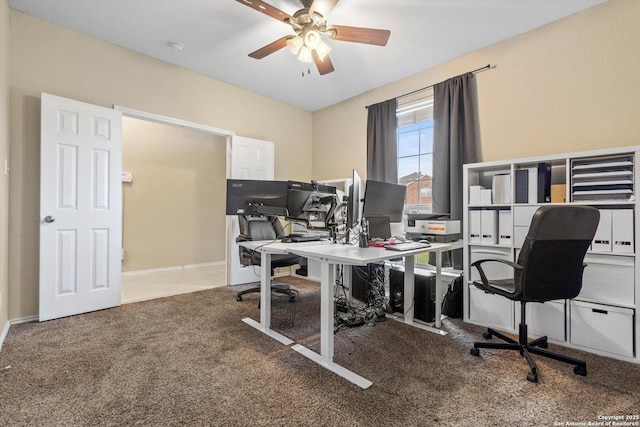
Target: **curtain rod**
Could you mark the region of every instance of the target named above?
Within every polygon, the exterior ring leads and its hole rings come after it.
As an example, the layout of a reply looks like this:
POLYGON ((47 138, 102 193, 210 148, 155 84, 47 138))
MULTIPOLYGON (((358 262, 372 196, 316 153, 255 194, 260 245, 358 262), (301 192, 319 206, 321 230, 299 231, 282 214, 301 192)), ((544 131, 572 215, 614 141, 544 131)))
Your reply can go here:
MULTIPOLYGON (((436 85, 434 84, 429 86, 428 86, 409 92, 399 96, 394 99, 399 99, 405 97, 421 92, 434 87, 436 85)), ((486 66, 471 71, 472 74, 476 74, 476 73, 484 71, 491 68, 491 64, 487 64, 486 66)), ((364 108, 368 109, 368 105, 364 108)))

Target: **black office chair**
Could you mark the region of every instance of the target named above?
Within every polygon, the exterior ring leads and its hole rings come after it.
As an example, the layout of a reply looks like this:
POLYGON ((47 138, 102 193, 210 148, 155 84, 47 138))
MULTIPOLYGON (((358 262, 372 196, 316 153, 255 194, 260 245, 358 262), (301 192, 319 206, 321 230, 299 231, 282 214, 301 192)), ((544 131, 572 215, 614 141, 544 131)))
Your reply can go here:
POLYGON ((488 259, 476 261, 471 265, 478 269, 481 280, 472 282, 475 286, 489 293, 502 295, 512 300, 521 302, 521 317, 518 342, 490 328, 483 335, 487 340, 495 336, 507 343, 475 342, 470 354, 478 356, 480 348, 516 350, 526 358, 531 370, 527 375, 527 381, 538 382, 538 371, 530 353, 550 358, 574 365, 574 374, 587 376, 586 362, 541 349, 548 347, 547 336, 528 342, 525 307, 527 302, 542 302, 560 299, 572 299, 580 293, 584 266, 584 256, 594 236, 599 220, 599 212, 596 208, 585 206, 546 206, 540 208, 535 212, 527 235, 516 263, 498 259, 488 259), (509 265, 515 270, 512 278, 495 280, 487 278, 481 265, 487 262, 501 262, 509 265))
MULTIPOLYGON (((284 237, 284 230, 277 216, 251 216, 238 214, 238 218, 240 235, 236 239, 237 242, 248 241, 276 240, 284 237)), ((285 254, 273 254, 271 257, 271 276, 273 276, 275 268, 285 267, 299 264, 301 258, 297 255, 285 254)), ((260 252, 250 250, 239 245, 240 264, 247 266, 261 266, 261 256, 260 252)), ((288 285, 272 283, 271 287, 272 291, 287 295, 289 296, 291 302, 295 301, 298 291, 291 289, 288 285)), ((261 288, 257 286, 245 290, 239 291, 237 295, 237 301, 242 301, 242 295, 250 293, 259 293, 261 288)))

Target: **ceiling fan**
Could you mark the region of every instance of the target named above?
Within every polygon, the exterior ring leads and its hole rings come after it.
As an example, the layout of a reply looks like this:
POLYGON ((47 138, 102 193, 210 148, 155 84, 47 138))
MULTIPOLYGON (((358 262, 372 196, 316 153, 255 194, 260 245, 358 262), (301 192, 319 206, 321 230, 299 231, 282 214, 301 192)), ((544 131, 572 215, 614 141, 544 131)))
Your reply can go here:
POLYGON ((326 18, 340 0, 301 0, 303 8, 295 12, 292 16, 260 0, 236 0, 239 2, 280 21, 291 26, 296 35, 287 35, 249 54, 251 58, 260 59, 281 49, 286 47, 303 62, 314 62, 321 76, 334 71, 334 67, 328 55, 331 48, 322 41, 322 35, 334 40, 383 46, 387 44, 390 34, 390 30, 385 30, 335 25, 328 26, 326 18))

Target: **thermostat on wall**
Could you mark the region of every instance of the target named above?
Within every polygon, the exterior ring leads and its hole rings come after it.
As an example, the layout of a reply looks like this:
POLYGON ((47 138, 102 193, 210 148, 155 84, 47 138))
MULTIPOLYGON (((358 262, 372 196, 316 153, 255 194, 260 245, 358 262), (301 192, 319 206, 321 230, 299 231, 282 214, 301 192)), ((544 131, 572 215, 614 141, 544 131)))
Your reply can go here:
POLYGON ((122 182, 132 183, 132 174, 129 172, 122 172, 122 182))

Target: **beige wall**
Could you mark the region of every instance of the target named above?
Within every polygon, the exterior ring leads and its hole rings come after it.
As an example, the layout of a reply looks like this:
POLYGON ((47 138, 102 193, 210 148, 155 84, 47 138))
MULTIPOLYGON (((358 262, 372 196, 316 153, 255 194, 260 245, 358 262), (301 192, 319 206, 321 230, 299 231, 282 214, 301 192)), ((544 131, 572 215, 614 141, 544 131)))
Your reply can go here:
POLYGON ((123 183, 123 245, 125 256, 122 265, 122 271, 132 271, 204 263, 225 261, 226 138, 192 130, 129 118, 123 118, 123 170, 132 173, 133 179, 132 183, 123 183))
POLYGON ((10 132, 12 172, 10 186, 11 196, 9 242, 11 249, 9 256, 9 319, 18 319, 38 314, 39 205, 39 149, 40 93, 45 92, 94 104, 109 107, 115 104, 228 130, 243 136, 273 141, 275 145, 275 179, 311 180, 311 150, 312 120, 311 113, 241 89, 28 16, 11 10, 10 132))
POLYGON ((496 160, 640 144, 640 85, 636 83, 640 72, 640 56, 638 50, 640 39, 640 0, 611 0, 606 3, 519 36, 486 48, 376 90, 314 113, 313 118, 313 177, 319 179, 350 176, 352 168, 356 168, 362 176, 366 176, 366 106, 430 85, 491 63, 495 68, 477 74, 480 146, 483 161, 496 160))
POLYGON ((10 24, 8 4, 6 0, 1 0, 0 5, 0 335, 9 318, 8 311, 8 216, 9 194, 8 177, 5 173, 4 163, 9 157, 9 73, 10 24))
MULTIPOLYGON (((38 307, 39 136, 40 95, 43 91, 103 106, 116 104, 235 131, 240 135, 274 141, 276 149, 276 179, 329 179, 349 176, 353 167, 366 177, 366 106, 446 79, 489 63, 496 67, 477 75, 482 160, 494 160, 636 144, 640 144, 640 87, 634 80, 640 73, 640 56, 636 53, 640 32, 640 2, 635 0, 611 0, 606 3, 525 34, 470 54, 313 114, 27 16, 11 10, 10 79, 10 126, 11 200, 9 216, 9 319, 37 315, 38 307)), ((0 7, 0 21, 7 13, 4 1, 0 7)))

